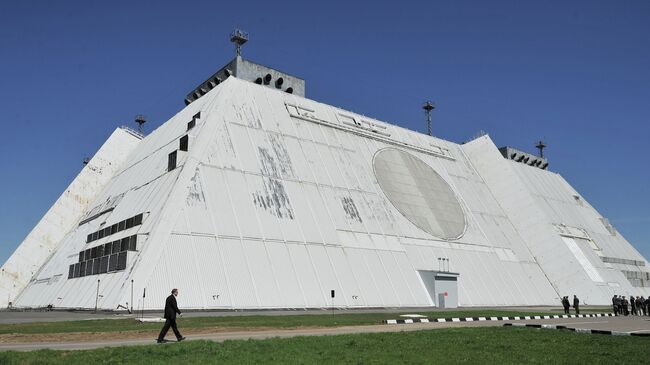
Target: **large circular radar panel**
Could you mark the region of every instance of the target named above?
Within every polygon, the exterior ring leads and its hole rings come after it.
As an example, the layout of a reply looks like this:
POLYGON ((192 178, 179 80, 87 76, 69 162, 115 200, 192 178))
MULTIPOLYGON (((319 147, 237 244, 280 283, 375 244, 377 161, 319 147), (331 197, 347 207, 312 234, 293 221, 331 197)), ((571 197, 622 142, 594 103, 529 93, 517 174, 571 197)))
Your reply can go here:
POLYGON ((408 153, 392 148, 386 148, 376 153, 373 163, 374 172, 382 190, 394 207, 412 223, 419 228, 437 237, 448 240, 459 238, 464 234, 466 224, 464 212, 452 189, 446 181, 428 165, 418 158, 408 153))

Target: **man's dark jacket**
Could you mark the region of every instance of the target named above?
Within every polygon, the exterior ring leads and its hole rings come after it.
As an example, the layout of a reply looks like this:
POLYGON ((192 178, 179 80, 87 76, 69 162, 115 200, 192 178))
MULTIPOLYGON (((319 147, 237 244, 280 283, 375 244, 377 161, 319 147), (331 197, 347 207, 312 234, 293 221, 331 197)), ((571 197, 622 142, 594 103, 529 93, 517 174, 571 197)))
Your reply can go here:
POLYGON ((172 293, 172 295, 168 296, 166 300, 164 315, 164 319, 174 320, 176 319, 176 315, 181 313, 177 306, 177 302, 175 297, 172 293))

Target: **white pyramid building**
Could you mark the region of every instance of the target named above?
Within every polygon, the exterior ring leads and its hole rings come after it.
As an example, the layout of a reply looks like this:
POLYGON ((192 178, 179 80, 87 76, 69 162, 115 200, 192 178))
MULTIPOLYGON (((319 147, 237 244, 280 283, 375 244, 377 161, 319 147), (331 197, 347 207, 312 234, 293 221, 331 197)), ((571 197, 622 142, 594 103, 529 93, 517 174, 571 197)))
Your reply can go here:
MULTIPOLYGON (((100 308, 112 310, 119 306, 150 309, 162 308, 171 288, 180 288, 179 305, 184 308, 207 309, 360 307, 409 307, 446 306, 557 305, 561 296, 576 294, 585 304, 609 304, 613 294, 650 296, 649 264, 596 210, 557 173, 546 170, 547 161, 509 148, 499 151, 487 135, 462 145, 428 136, 285 92, 276 74, 269 73, 269 80, 246 74, 237 58, 224 82, 205 83, 185 101, 190 105, 143 139, 121 128, 116 131, 2 268, 0 279, 0 305, 17 307, 100 308)), ((295 79, 299 95, 305 86, 295 79)))

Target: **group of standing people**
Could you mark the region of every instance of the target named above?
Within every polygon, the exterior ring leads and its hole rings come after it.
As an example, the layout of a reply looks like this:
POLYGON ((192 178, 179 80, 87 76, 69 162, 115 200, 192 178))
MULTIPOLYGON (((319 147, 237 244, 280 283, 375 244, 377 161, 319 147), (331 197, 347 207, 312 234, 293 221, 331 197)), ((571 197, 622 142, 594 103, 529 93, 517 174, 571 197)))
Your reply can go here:
POLYGON ((627 316, 631 314, 634 315, 643 316, 650 315, 650 296, 646 299, 642 296, 635 297, 631 295, 629 300, 624 296, 620 296, 614 295, 612 299, 613 310, 615 315, 622 315, 627 316))
MULTIPOLYGON (((568 296, 564 296, 561 301, 564 309, 564 313, 566 314, 570 314, 570 305, 569 298, 568 296)), ((579 303, 580 303, 579 299, 575 294, 573 297, 573 306, 576 314, 579 314, 579 303)))

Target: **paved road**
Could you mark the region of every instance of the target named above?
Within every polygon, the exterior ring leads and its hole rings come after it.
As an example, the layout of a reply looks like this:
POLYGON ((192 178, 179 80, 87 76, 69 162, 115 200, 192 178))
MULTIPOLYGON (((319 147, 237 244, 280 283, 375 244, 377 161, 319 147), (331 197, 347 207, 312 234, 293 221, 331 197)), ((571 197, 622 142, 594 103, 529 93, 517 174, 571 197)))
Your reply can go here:
MULTIPOLYGON (((550 324, 563 325, 574 327, 623 331, 639 331, 650 332, 650 321, 640 317, 599 317, 597 318, 576 318, 518 321, 455 322, 443 323, 423 323, 396 325, 379 325, 308 329, 280 330, 246 331, 238 331, 188 336, 188 340, 195 340, 202 339, 220 342, 226 340, 249 339, 263 339, 275 337, 315 336, 360 333, 397 332, 425 330, 445 328, 468 327, 502 326, 506 323, 550 324)), ((153 339, 138 339, 136 340, 123 340, 94 342, 48 343, 0 344, 0 351, 14 350, 21 351, 28 351, 46 348, 50 349, 69 350, 89 349, 106 347, 143 345, 155 343, 153 339)), ((173 346, 173 344, 168 344, 160 346, 173 346)))

